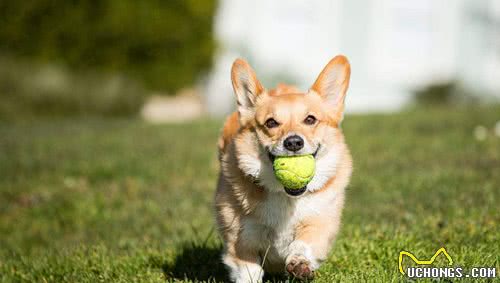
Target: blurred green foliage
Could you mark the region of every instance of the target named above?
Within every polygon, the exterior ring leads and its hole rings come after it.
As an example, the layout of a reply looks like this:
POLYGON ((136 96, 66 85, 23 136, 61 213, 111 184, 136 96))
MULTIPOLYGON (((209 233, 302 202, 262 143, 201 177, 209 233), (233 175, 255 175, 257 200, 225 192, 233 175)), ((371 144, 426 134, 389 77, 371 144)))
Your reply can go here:
POLYGON ((470 90, 466 89, 457 81, 448 81, 430 84, 414 91, 414 95, 415 103, 420 106, 442 106, 465 105, 478 104, 481 100, 481 95, 477 93, 472 93, 470 90))
POLYGON ((415 92, 415 98, 417 103, 421 105, 446 105, 452 103, 454 98, 457 87, 455 82, 445 82, 443 83, 433 84, 417 90, 415 92))
POLYGON ((150 88, 160 89, 172 92, 193 83, 202 72, 211 66, 215 45, 212 33, 212 22, 216 4, 215 0, 196 1, 192 0, 172 0, 168 1, 150 0, 137 1, 131 0, 94 0, 78 1, 56 0, 29 0, 25 1, 0 1, 0 51, 17 57, 32 58, 42 62, 52 62, 80 70, 95 69, 107 71, 117 71, 144 81, 145 85, 150 88))
POLYGON ((0 116, 0 121, 31 120, 41 117, 72 116, 127 116, 134 115, 139 112, 147 93, 143 86, 136 81, 123 75, 100 72, 78 72, 69 70, 58 65, 50 64, 36 64, 22 60, 0 56, 0 116))

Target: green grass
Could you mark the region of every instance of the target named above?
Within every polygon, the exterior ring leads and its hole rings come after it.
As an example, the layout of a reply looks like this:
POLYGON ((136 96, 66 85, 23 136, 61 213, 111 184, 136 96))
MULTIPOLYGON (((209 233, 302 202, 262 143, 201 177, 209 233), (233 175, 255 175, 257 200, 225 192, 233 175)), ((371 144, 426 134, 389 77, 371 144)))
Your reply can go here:
MULTIPOLYGON (((36 122, 0 123, 0 282, 61 282, 157 282, 181 280, 226 280, 225 271, 219 260, 221 242, 215 232, 211 206, 218 168, 215 144, 221 123, 217 121, 201 121, 184 125, 149 125, 136 120, 87 119, 83 120, 44 120, 36 122)), ((329 258, 318 272, 317 282, 404 281, 398 270, 398 255, 401 250, 411 251, 419 258, 429 258, 440 246, 445 246, 457 265, 466 267, 481 266, 500 266, 500 218, 498 202, 500 198, 500 139, 490 133, 485 141, 477 141, 472 133, 478 124, 491 128, 500 118, 500 106, 486 108, 413 110, 402 114, 385 115, 347 116, 343 125, 354 159, 354 174, 349 188, 342 229, 329 258)))

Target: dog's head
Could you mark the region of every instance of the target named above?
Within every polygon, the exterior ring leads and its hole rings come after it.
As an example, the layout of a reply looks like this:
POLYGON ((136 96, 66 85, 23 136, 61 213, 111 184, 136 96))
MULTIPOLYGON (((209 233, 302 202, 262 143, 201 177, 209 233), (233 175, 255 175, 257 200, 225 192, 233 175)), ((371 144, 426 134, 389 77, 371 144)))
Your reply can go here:
POLYGON ((268 91, 260 83, 251 67, 243 59, 238 59, 234 62, 231 73, 233 87, 237 98, 239 117, 242 130, 235 141, 239 166, 244 173, 251 176, 267 189, 275 191, 283 191, 283 187, 275 178, 272 167, 272 161, 276 156, 313 154, 316 159, 316 175, 303 191, 313 191, 322 188, 325 184, 335 173, 339 160, 340 151, 344 149, 343 135, 339 127, 343 117, 344 101, 350 78, 350 66, 346 57, 339 55, 334 58, 328 63, 310 89, 305 94, 293 87, 280 84, 276 89, 268 91))

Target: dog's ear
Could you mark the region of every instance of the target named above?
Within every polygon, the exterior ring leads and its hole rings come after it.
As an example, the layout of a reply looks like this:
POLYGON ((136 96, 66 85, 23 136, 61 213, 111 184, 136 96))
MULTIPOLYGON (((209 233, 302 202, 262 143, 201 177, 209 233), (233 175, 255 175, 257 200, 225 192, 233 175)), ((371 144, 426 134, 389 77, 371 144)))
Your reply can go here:
POLYGON ((245 121, 254 115, 254 106, 257 99, 259 95, 263 93, 264 89, 261 84, 258 80, 254 71, 246 61, 242 59, 237 59, 233 64, 231 72, 231 76, 233 88, 237 98, 237 106, 240 117, 241 122, 245 121))
POLYGON ((344 107, 344 101, 349 84, 350 74, 350 65, 348 59, 342 55, 337 55, 327 64, 316 80, 311 89, 325 99, 325 100, 333 109, 333 117, 337 120, 336 122, 340 123, 343 117, 344 107))

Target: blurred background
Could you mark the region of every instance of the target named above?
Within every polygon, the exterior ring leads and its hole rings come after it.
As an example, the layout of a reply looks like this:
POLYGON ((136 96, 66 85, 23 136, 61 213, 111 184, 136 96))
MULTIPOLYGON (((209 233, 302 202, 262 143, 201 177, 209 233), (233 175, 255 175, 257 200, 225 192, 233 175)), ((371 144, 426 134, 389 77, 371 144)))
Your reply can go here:
POLYGON ((500 0, 218 0, 0 0, 0 236, 0 282, 134 282, 227 281, 226 272, 219 259, 222 244, 215 230, 212 206, 218 171, 216 146, 224 115, 236 108, 230 82, 230 67, 236 56, 247 59, 268 89, 280 82, 295 84, 305 91, 330 59, 341 52, 349 58, 353 69, 346 103, 347 113, 342 127, 354 159, 354 172, 348 190, 342 230, 331 254, 320 271, 317 282, 398 282, 402 279, 397 267, 398 252, 405 249, 424 259, 443 245, 459 266, 499 266, 500 218, 498 207, 500 192, 500 0))
POLYGON ((328 60, 337 53, 345 54, 351 61, 353 72, 351 86, 346 105, 348 112, 395 111, 411 102, 414 91, 435 85, 449 85, 465 93, 479 93, 483 96, 494 95, 500 99, 500 2, 493 0, 470 1, 466 0, 431 0, 417 1, 405 0, 347 1, 343 0, 285 1, 229 1, 221 1, 216 18, 215 33, 222 46, 217 55, 209 86, 209 109, 228 111, 227 103, 218 104, 229 89, 222 92, 231 60, 237 55, 250 59, 257 71, 271 85, 282 80, 295 82, 303 89, 307 89, 328 60))
POLYGON ((0 119, 11 119, 36 116, 66 116, 95 114, 109 116, 130 116, 141 114, 145 119, 155 122, 189 120, 207 114, 220 117, 235 109, 229 76, 230 66, 236 57, 246 58, 269 89, 279 82, 293 83, 306 90, 329 59, 340 53, 347 55, 351 62, 353 71, 351 87, 347 102, 347 112, 377 112, 396 111, 414 103, 460 103, 464 100, 489 103, 500 98, 500 2, 493 0, 429 0, 417 1, 405 0, 347 1, 343 0, 277 1, 210 0, 206 1, 71 1, 37 0, 25 2, 0 1, 0 119))

